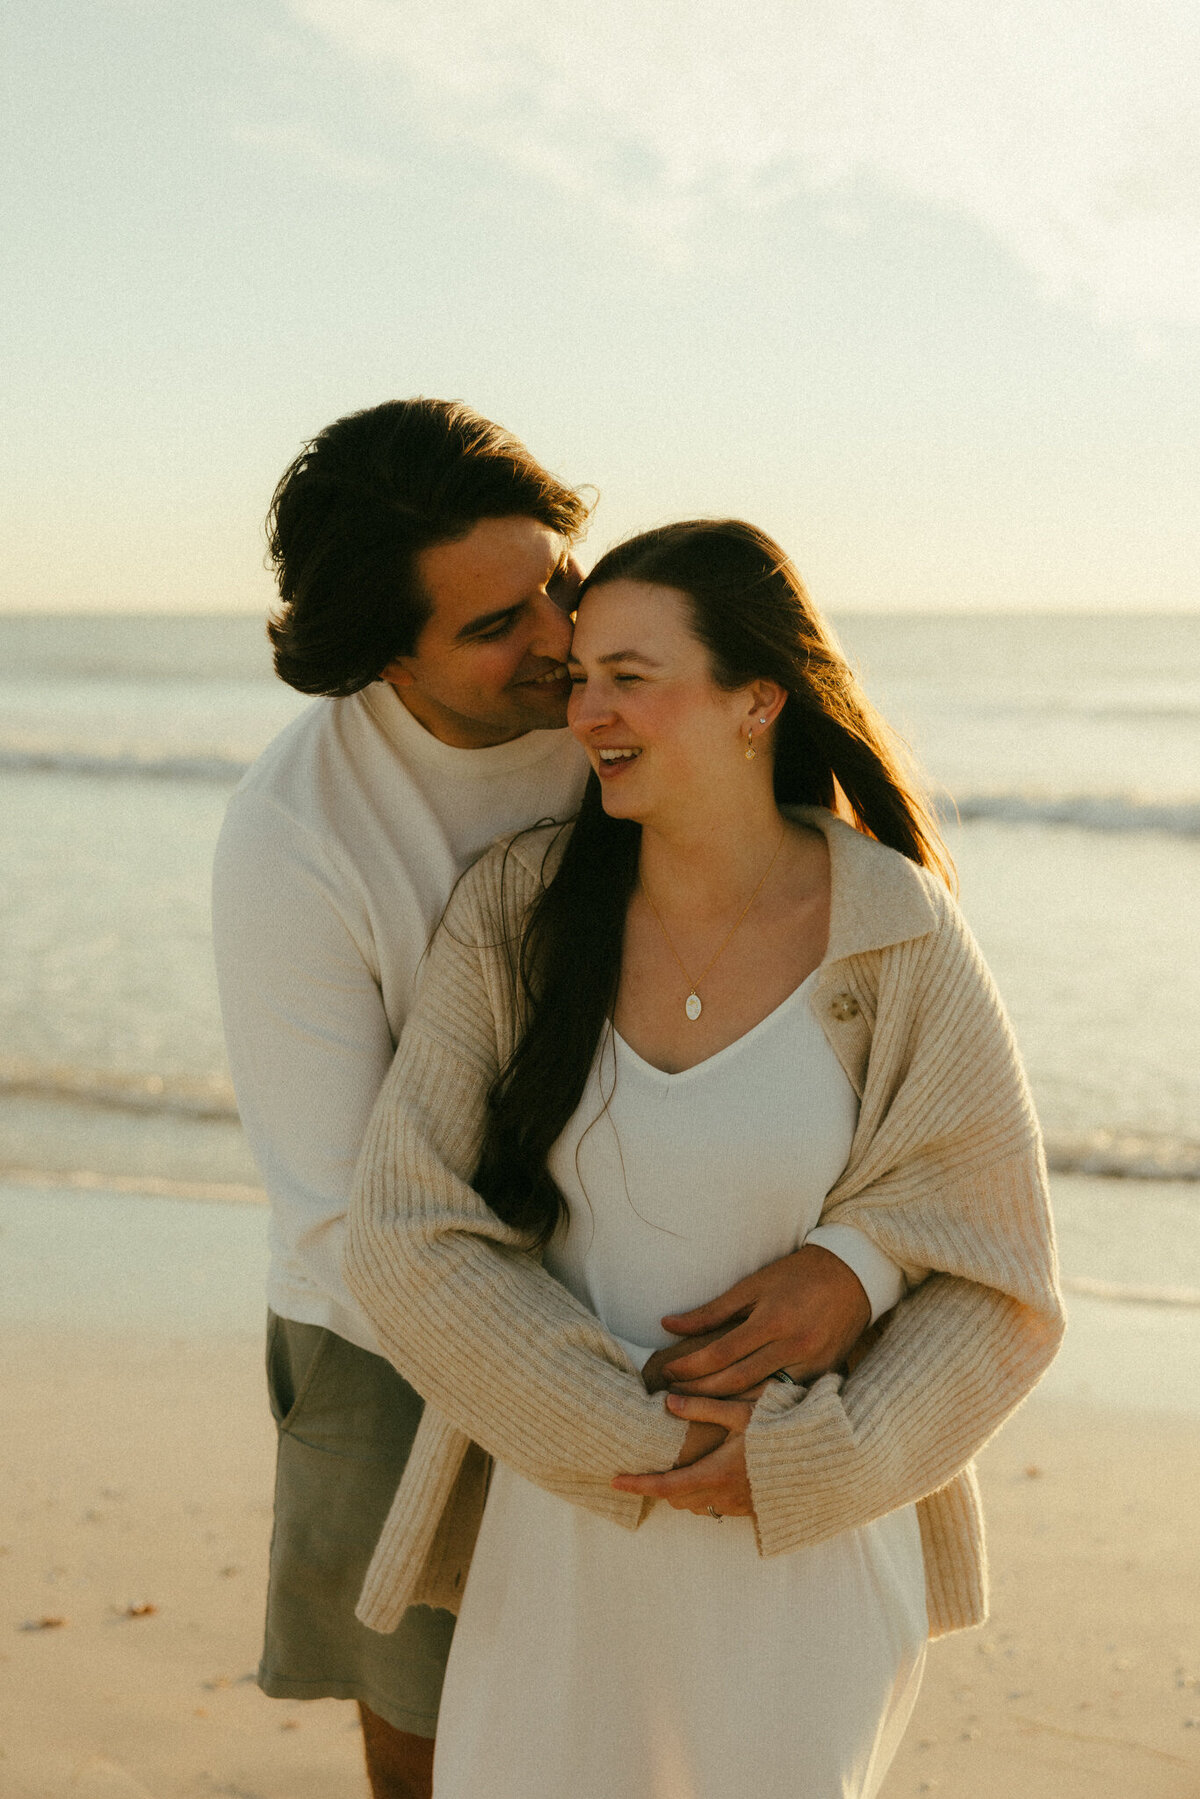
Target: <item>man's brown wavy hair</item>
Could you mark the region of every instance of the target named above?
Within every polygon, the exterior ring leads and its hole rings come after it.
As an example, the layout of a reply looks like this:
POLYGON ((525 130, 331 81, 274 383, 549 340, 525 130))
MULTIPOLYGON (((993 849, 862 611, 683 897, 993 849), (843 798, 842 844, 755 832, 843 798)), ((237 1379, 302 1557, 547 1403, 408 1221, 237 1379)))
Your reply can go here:
POLYGON ((286 470, 275 491, 267 522, 268 546, 281 600, 268 626, 278 676, 300 692, 330 696, 350 695, 371 683, 394 658, 412 654, 432 607, 418 577, 417 558, 426 547, 464 537, 482 518, 529 516, 571 540, 581 535, 590 509, 582 497, 539 465, 518 438, 459 402, 417 398, 388 402, 337 420, 309 442, 286 470))

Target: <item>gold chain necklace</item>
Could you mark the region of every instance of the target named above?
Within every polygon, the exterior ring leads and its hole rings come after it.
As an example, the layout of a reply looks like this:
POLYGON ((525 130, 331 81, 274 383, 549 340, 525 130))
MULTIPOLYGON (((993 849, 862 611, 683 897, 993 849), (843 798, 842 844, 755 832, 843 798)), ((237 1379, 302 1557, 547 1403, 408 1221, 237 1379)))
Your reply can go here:
POLYGON ((702 1013, 703 1006, 697 990, 729 944, 747 915, 773 868, 783 846, 787 828, 785 824, 776 848, 764 872, 741 913, 698 979, 693 980, 677 951, 667 931, 660 914, 643 882, 638 882, 667 944, 690 989, 683 1007, 689 1021, 696 1021, 702 1013))

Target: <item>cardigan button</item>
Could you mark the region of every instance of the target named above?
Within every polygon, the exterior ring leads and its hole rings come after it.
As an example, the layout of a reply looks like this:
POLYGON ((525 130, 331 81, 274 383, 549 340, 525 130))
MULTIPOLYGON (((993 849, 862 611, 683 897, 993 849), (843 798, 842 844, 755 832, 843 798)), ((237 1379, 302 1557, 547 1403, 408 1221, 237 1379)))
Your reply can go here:
POLYGON ((848 1021, 858 1016, 860 1009, 858 1003, 849 992, 843 991, 835 996, 831 1003, 831 1011, 834 1017, 840 1021, 848 1021))

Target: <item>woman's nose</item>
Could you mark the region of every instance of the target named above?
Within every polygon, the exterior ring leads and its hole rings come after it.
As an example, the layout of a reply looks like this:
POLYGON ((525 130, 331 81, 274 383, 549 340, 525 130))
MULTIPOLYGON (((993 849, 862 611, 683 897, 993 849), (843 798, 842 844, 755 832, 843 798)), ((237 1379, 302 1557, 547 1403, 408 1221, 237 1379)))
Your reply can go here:
POLYGON ((577 682, 573 687, 568 703, 568 725, 578 735, 582 737, 595 728, 611 720, 613 714, 611 708, 593 686, 584 682, 577 682))

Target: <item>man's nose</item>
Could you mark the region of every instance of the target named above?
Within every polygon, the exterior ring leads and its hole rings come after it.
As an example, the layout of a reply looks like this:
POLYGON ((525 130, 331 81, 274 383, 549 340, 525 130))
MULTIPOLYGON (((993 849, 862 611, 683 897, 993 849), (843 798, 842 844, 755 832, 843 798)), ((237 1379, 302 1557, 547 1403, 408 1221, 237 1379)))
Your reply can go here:
POLYGON ((571 618, 550 595, 541 595, 538 600, 534 634, 530 641, 529 648, 532 653, 539 654, 557 662, 565 662, 569 652, 573 628, 571 618))

